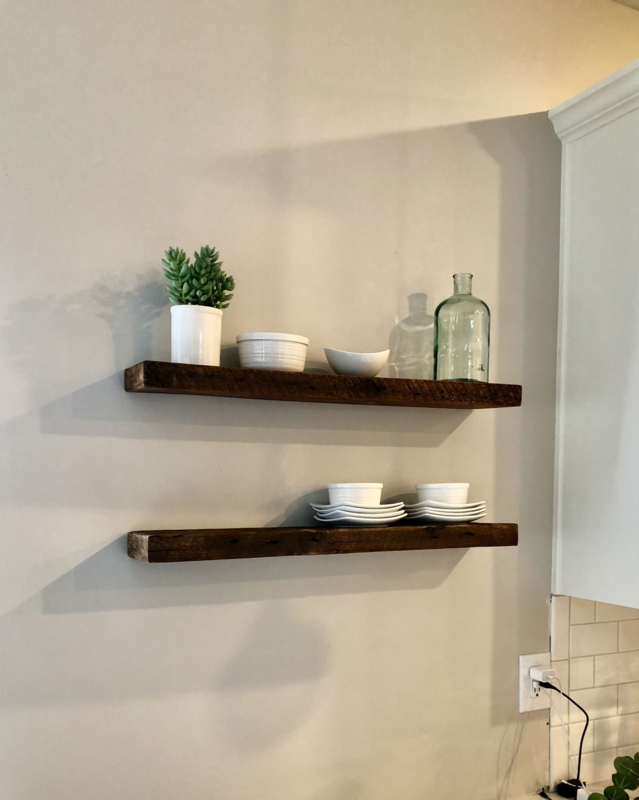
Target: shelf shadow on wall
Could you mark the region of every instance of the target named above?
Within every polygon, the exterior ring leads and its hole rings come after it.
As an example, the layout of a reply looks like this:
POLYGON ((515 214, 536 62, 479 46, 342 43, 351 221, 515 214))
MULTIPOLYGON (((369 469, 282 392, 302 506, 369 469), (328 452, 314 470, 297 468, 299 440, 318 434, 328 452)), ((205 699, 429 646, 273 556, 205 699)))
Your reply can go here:
MULTIPOLYGON (((277 737, 284 738, 312 711, 316 685, 328 669, 331 654, 326 632, 309 606, 285 601, 386 592, 422 591, 439 587, 461 561, 466 551, 399 552, 157 565, 135 562, 127 557, 125 537, 119 537, 1 618, 3 688, 6 707, 103 703, 107 696, 111 702, 161 695, 200 694, 207 714, 224 719, 227 748, 238 751, 267 749, 277 737), (146 611, 170 607, 174 624, 167 625, 164 617, 146 611), (211 669, 211 647, 222 654, 221 665, 211 669), (253 731, 256 708, 260 719, 271 722, 253 731), (247 607, 256 609, 252 623, 246 621, 247 607)), ((372 629, 378 631, 379 621, 371 620, 372 629)), ((339 613, 349 613, 350 603, 339 613)))
POLYGON ((224 635, 217 631, 215 647, 224 654, 221 663, 211 666, 211 641, 203 614, 191 606, 182 626, 156 626, 146 613, 137 619, 140 624, 126 630, 120 614, 76 614, 71 618, 48 619, 39 613, 36 597, 3 617, 0 628, 3 639, 2 664, 5 707, 70 706, 92 702, 138 700, 143 697, 199 694, 207 717, 224 719, 227 749, 241 751, 266 749, 300 725, 312 709, 317 684, 327 671, 330 653, 327 635, 317 618, 285 603, 273 602, 258 608, 250 620, 244 614, 241 627, 228 626, 224 635), (130 657, 131 649, 144 643, 134 663, 130 657), (268 718, 271 724, 255 726, 255 710, 262 722, 268 718), (65 636, 71 625, 75 636, 65 636), (279 698, 275 706, 271 703, 274 693, 279 698))
POLYGON ((302 403, 295 403, 295 414, 291 413, 290 402, 172 395, 134 394, 124 392, 122 372, 111 376, 44 405, 40 410, 40 431, 47 434, 164 440, 325 444, 375 446, 392 444, 407 447, 438 447, 472 412, 464 410, 404 408, 302 403))
POLYGON ((126 555, 126 537, 120 537, 47 586, 41 593, 43 614, 65 614, 202 605, 215 605, 376 592, 434 589, 442 584, 464 556, 467 550, 420 551, 247 559, 167 564, 148 564, 135 561, 126 555))

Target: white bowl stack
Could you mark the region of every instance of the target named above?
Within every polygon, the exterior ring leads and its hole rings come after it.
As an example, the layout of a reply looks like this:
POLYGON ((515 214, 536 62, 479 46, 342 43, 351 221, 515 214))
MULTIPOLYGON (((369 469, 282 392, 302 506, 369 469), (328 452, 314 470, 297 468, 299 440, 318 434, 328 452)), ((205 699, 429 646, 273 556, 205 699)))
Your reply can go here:
POLYGON ((441 524, 446 523, 450 524, 471 522, 486 516, 486 504, 484 500, 473 503, 467 503, 469 483, 451 483, 447 484, 417 484, 418 503, 412 504, 407 504, 405 508, 409 519, 441 524))
POLYGON ((333 527, 349 527, 354 526, 377 527, 389 525, 406 517, 403 502, 381 504, 382 483, 352 483, 350 484, 328 484, 329 504, 311 504, 314 511, 314 518, 325 525, 333 527))

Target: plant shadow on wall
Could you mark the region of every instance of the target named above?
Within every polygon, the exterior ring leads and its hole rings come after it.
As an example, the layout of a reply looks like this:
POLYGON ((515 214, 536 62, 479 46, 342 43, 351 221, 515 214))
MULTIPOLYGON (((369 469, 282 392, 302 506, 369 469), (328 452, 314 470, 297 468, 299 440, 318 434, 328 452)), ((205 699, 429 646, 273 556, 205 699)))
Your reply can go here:
POLYGON ((114 360, 116 366, 129 365, 145 358, 153 351, 154 324, 169 303, 165 286, 158 276, 157 270, 152 270, 136 277, 135 285, 130 288, 117 283, 112 279, 102 279, 91 293, 93 304, 100 309, 95 316, 107 323, 113 338, 114 360))
POLYGON ((19 371, 35 402, 42 402, 91 374, 104 373, 105 369, 122 368, 146 357, 153 350, 156 322, 168 304, 168 298, 155 268, 141 273, 132 267, 125 275, 108 275, 93 285, 69 294, 30 297, 9 307, 3 316, 1 341, 5 343, 2 358, 10 366, 19 371), (102 334, 105 321, 112 337, 112 353, 105 354, 102 334))

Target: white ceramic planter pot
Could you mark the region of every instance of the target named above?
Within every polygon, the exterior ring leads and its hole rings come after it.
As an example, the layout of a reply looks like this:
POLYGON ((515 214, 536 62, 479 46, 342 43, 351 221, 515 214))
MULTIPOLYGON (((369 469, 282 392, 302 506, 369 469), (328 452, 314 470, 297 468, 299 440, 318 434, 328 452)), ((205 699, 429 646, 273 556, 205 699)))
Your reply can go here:
POLYGON ((222 310, 205 306, 191 305, 173 305, 171 309, 171 361, 177 363, 194 364, 216 366, 220 365, 222 310))

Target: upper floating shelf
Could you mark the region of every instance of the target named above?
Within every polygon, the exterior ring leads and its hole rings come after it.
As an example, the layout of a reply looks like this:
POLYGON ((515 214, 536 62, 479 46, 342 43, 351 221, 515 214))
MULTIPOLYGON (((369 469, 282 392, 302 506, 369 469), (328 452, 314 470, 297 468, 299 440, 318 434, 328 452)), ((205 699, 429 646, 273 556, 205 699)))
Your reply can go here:
POLYGON ((471 409, 516 407, 521 405, 522 388, 518 385, 471 382, 456 382, 409 379, 367 378, 324 374, 178 364, 169 362, 145 361, 125 370, 125 390, 131 392, 181 394, 302 402, 460 409, 471 409))

